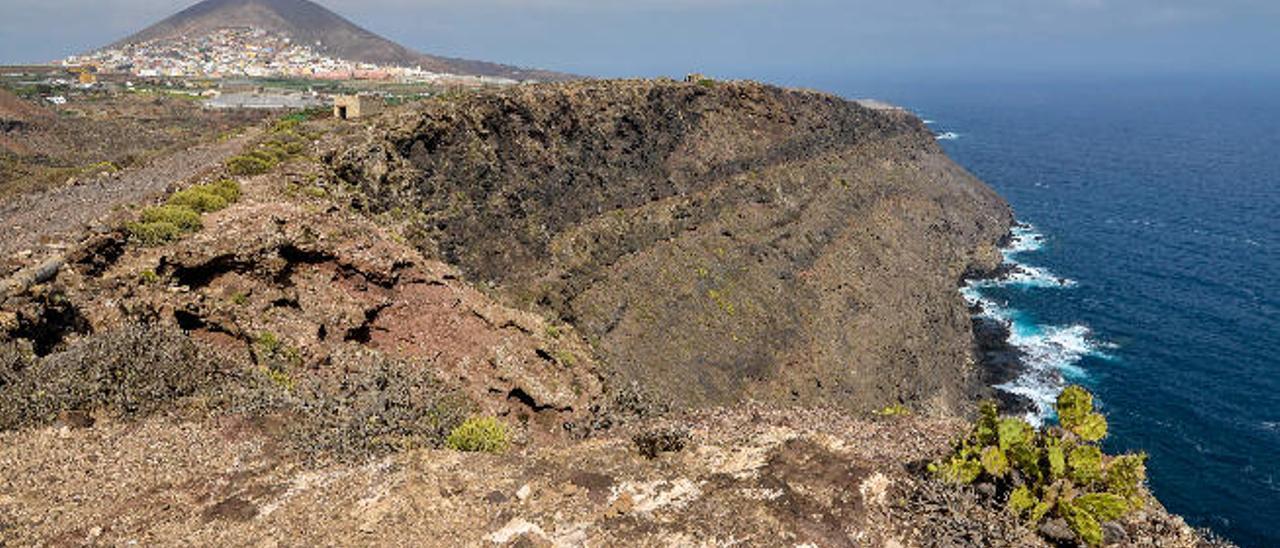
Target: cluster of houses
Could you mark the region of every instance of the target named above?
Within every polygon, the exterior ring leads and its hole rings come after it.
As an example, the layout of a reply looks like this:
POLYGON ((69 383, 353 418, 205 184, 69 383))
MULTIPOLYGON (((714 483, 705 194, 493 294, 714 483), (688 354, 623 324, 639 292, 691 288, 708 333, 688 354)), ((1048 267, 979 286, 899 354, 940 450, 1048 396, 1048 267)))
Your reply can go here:
POLYGON ((63 61, 66 66, 94 66, 106 72, 126 72, 141 77, 313 77, 330 73, 353 72, 359 70, 377 70, 376 66, 359 64, 331 58, 316 52, 309 46, 293 43, 290 38, 255 28, 224 28, 204 35, 142 42, 71 57, 63 61))
POLYGON ((317 52, 311 45, 296 43, 290 37, 253 27, 222 28, 207 34, 141 42, 70 57, 61 62, 67 67, 92 67, 101 72, 126 73, 145 78, 165 77, 176 78, 293 78, 323 80, 386 80, 410 82, 434 82, 488 84, 513 84, 513 80, 434 73, 414 67, 383 66, 338 59, 317 52))

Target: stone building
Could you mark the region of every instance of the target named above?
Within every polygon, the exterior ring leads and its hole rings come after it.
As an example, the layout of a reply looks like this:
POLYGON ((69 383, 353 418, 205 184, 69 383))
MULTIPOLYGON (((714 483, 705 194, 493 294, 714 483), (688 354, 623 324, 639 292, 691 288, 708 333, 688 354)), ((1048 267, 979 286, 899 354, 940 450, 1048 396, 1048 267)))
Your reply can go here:
POLYGON ((351 119, 374 115, 380 111, 384 105, 381 98, 369 95, 341 95, 334 98, 334 117, 340 119, 351 119))

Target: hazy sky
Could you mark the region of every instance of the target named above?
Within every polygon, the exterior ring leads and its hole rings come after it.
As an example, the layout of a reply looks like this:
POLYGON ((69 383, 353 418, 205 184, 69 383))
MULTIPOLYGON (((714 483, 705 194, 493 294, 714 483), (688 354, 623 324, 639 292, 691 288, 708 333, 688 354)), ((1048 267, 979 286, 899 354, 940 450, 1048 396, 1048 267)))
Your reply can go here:
MULTIPOLYGON (((778 78, 851 74, 968 74, 1202 72, 1280 72, 1280 0, 320 0, 322 4, 376 32, 424 52, 497 61, 599 76, 678 75, 694 70, 727 77, 778 78)), ((0 0, 0 62, 46 61, 109 43, 194 3, 190 0, 0 0)))

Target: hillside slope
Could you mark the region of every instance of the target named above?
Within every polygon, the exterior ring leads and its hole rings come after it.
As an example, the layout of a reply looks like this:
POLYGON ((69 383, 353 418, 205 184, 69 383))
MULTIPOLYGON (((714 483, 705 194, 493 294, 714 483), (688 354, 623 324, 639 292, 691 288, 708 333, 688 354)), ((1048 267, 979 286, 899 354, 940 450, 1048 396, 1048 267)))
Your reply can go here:
MULTIPOLYGON (((0 279, 0 545, 625 545, 1018 546, 1071 545, 1077 537, 1063 519, 1045 519, 1037 530, 1007 511, 1004 492, 1021 476, 963 487, 927 472, 969 427, 959 418, 978 391, 972 332, 956 286, 963 272, 994 266, 1011 214, 1000 198, 946 159, 918 120, 899 113, 871 111, 831 96, 746 83, 590 82, 442 97, 355 122, 292 115, 245 134, 242 155, 209 169, 174 173, 164 206, 114 208, 79 237, 12 257, 22 270, 0 279)), ((1100 526, 1107 545, 1211 546, 1141 488, 1127 494, 1142 507, 1100 526)), ((85 185, 85 199, 110 197, 108 186, 85 185)), ((145 176, 147 168, 127 168, 121 177, 145 176)))
POLYGON ((297 43, 314 45, 318 51, 342 59, 386 65, 420 67, 434 72, 511 78, 519 80, 540 79, 561 79, 564 75, 479 61, 449 58, 423 54, 409 49, 360 27, 339 15, 310 0, 205 0, 116 43, 112 47, 183 36, 199 36, 227 27, 253 27, 290 36, 297 43))
POLYGON ((362 134, 335 148, 330 159, 340 177, 362 189, 367 209, 412 214, 418 229, 417 243, 429 255, 450 262, 515 306, 535 309, 578 327, 593 341, 618 383, 639 385, 682 406, 723 405, 750 399, 782 403, 831 403, 862 411, 898 403, 952 411, 976 389, 970 320, 956 287, 964 271, 994 266, 996 243, 1008 232, 1011 210, 992 191, 947 159, 918 119, 898 112, 871 110, 832 96, 745 83, 601 82, 538 87, 429 103, 384 118, 372 135, 362 134))

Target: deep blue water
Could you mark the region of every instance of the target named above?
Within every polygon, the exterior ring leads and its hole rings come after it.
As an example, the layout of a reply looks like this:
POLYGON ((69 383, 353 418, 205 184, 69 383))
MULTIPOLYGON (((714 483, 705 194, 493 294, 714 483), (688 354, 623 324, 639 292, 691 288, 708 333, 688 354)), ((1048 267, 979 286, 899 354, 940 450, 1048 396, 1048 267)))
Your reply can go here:
POLYGON ((1111 422, 1110 450, 1148 451, 1151 486, 1165 505, 1197 526, 1207 526, 1243 546, 1280 546, 1280 81, 1165 80, 1140 82, 884 85, 845 84, 834 88, 852 97, 875 96, 903 105, 932 121, 936 132, 955 132, 959 137, 941 142, 951 156, 1000 192, 1045 239, 1043 248, 1011 257, 1074 281, 1073 287, 1049 289, 1028 283, 981 289, 983 295, 1011 311, 1026 341, 1042 345, 1040 357, 1063 369, 1068 379, 1093 389, 1111 422))

